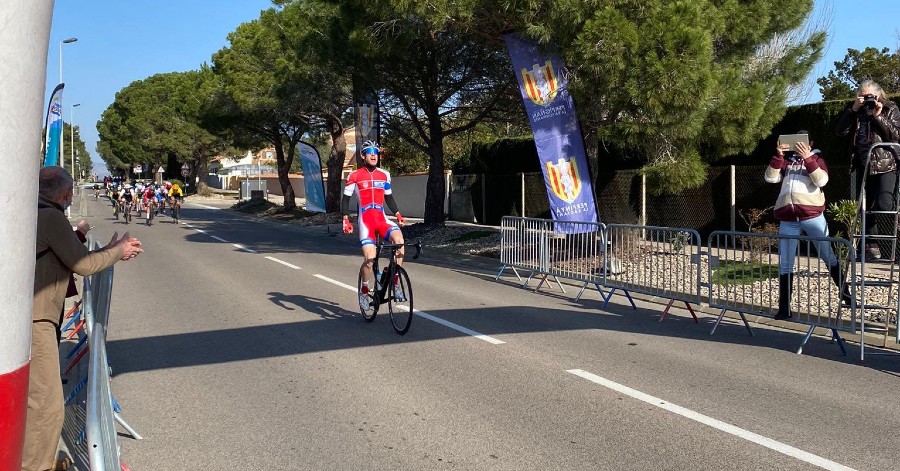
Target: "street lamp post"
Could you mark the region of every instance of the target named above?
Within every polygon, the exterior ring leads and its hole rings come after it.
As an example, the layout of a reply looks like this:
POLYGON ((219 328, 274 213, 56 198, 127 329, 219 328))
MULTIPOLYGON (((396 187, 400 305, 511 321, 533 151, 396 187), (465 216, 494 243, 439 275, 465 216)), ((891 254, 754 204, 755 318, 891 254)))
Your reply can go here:
MULTIPOLYGON (((72 37, 64 40, 60 41, 59 46, 59 83, 62 84, 63 82, 63 68, 62 49, 64 44, 68 44, 76 42, 79 39, 72 37)), ((64 139, 61 139, 60 142, 59 154, 59 158, 60 166, 64 167, 64 139)), ((73 171, 74 173, 74 166, 73 171)))
POLYGON ((81 103, 72 105, 70 117, 70 134, 71 138, 70 141, 70 151, 71 157, 72 173, 73 177, 77 180, 77 176, 75 168, 75 161, 74 157, 75 153, 74 144, 74 111, 76 107, 81 106, 81 103))

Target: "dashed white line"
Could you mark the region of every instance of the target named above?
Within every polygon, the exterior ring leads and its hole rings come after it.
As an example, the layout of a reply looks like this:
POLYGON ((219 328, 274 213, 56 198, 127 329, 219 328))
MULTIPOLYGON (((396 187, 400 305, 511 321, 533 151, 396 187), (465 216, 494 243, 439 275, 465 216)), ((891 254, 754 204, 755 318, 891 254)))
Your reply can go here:
POLYGON ((228 243, 228 241, 224 239, 214 235, 210 235, 210 237, 216 240, 224 243, 228 243))
POLYGON ((257 253, 257 251, 250 249, 240 244, 234 243, 232 245, 240 250, 245 251, 249 253, 257 253))
POLYGON ((302 268, 300 267, 292 264, 270 256, 266 256, 265 258, 293 269, 294 269, 298 270, 302 268))
POLYGON ((327 277, 319 274, 314 274, 313 276, 319 279, 330 283, 349 290, 356 292, 357 288, 327 277))
POLYGON ((220 210, 221 208, 214 207, 200 204, 191 202, 193 203, 189 203, 190 205, 203 208, 205 209, 216 210, 220 210))
POLYGON ((854 469, 819 456, 735 426, 671 403, 580 369, 571 369, 566 371, 587 380, 633 398, 687 418, 735 436, 827 470, 844 471, 854 471, 854 469))
MULTIPOLYGON (((505 344, 504 341, 488 336, 451 322, 432 315, 420 310, 414 309, 414 314, 426 319, 482 340, 495 345, 505 344)), ((354 292, 356 292, 357 288, 319 274, 312 275, 319 279, 354 292)), ((406 307, 401 305, 400 308, 409 311, 406 307)))

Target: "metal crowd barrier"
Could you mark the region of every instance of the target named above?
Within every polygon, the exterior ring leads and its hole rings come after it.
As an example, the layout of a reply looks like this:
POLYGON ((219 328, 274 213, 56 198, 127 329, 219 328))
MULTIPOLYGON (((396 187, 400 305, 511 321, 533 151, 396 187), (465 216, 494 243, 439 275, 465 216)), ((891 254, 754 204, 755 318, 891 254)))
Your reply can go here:
MULTIPOLYGON (((75 337, 83 325, 85 334, 66 357, 71 357, 78 353, 67 368, 66 372, 72 369, 89 352, 88 372, 71 390, 65 400, 67 405, 84 403, 85 414, 83 426, 76 439, 76 445, 84 445, 91 470, 102 470, 115 471, 128 468, 120 461, 120 451, 117 439, 116 422, 136 439, 142 438, 121 416, 119 407, 110 390, 110 372, 106 349, 106 338, 114 272, 112 267, 83 279, 81 310, 75 315, 83 318, 82 323, 70 334, 69 338, 75 337)), ((95 250, 101 248, 90 239, 87 245, 95 250)))
POLYGON ((542 219, 504 216, 501 221, 501 267, 495 278, 495 282, 507 268, 511 268, 519 279, 522 280, 517 269, 522 269, 530 272, 522 287, 527 287, 533 277, 539 276, 540 280, 534 290, 538 291, 546 281, 548 277, 553 276, 559 289, 564 293, 565 290, 557 277, 550 272, 550 263, 552 246, 551 239, 556 238, 553 229, 554 221, 542 219))
MULTIPOLYGON (((714 232, 709 236, 705 254, 698 232, 692 229, 633 225, 578 222, 556 222, 551 220, 505 216, 501 223, 501 267, 495 278, 499 279, 506 269, 511 269, 521 282, 522 278, 518 270, 529 270, 523 286, 527 288, 532 278, 540 277, 535 292, 550 278, 564 291, 560 278, 583 282, 575 301, 580 298, 589 284, 594 284, 606 306, 616 290, 621 290, 636 310, 630 291, 670 299, 659 321, 663 321, 675 301, 683 302, 695 321, 700 323, 692 307, 707 299, 710 307, 721 309, 710 334, 715 332, 727 311, 737 312, 749 334, 754 335, 745 314, 772 317, 778 310, 780 260, 779 245, 786 241, 794 242, 792 272, 791 320, 809 327, 796 353, 800 353, 817 327, 829 329, 833 338, 846 356, 847 351, 839 332, 861 332, 861 361, 864 354, 865 320, 858 317, 862 307, 857 300, 857 286, 868 284, 877 287, 892 281, 879 279, 877 274, 858 272, 856 250, 847 239, 721 231, 714 232), (818 256, 818 249, 828 247, 842 268, 834 275, 829 265, 818 256), (848 306, 841 303, 842 291, 848 296, 848 306)), ((895 300, 871 300, 886 305, 895 300)))
POLYGON ((610 296, 617 289, 623 290, 634 308, 629 291, 670 299, 660 318, 659 322, 663 321, 675 301, 682 301, 696 322, 700 323, 691 305, 701 304, 700 281, 701 277, 700 254, 701 240, 698 232, 692 229, 619 224, 610 224, 605 228, 609 242, 606 257, 607 262, 603 274, 602 285, 610 289, 610 296))
POLYGON ((782 256, 795 256, 789 272, 794 273, 790 306, 792 321, 810 325, 797 353, 801 353, 816 326, 832 330, 832 336, 846 356, 846 350, 838 331, 856 332, 856 296, 854 283, 848 281, 856 279, 856 251, 847 239, 718 231, 709 235, 708 246, 707 282, 709 287, 709 306, 722 309, 710 333, 714 333, 726 311, 733 311, 739 314, 748 332, 754 335, 744 314, 772 317, 777 311, 779 299, 779 264, 782 256), (817 247, 830 247, 842 268, 843 288, 835 284, 828 265, 818 256, 817 247), (790 240, 797 241, 796 252, 779 254, 779 245, 790 240), (851 298, 851 306, 843 306, 840 297, 841 289, 846 289, 851 298))

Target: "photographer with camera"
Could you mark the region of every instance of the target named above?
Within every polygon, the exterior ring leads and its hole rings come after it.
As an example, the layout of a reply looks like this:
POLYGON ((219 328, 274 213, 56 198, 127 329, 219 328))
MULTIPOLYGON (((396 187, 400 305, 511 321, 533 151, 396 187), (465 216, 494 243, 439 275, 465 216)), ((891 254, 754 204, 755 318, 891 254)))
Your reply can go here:
MULTIPOLYGON (((860 171, 856 179, 857 196, 863 180, 862 171, 865 167, 871 145, 883 142, 900 142, 900 111, 895 103, 887 99, 883 90, 877 83, 871 80, 865 80, 860 84, 856 99, 844 111, 839 118, 836 129, 838 136, 845 136, 852 133, 852 172, 860 171)), ((868 172, 865 176, 866 197, 870 210, 883 211, 894 211, 894 195, 897 183, 897 165, 896 156, 888 149, 880 148, 875 150, 869 165, 868 172)), ((877 243, 868 243, 865 248, 866 261, 881 258, 880 250, 877 243)), ((866 234, 877 234, 876 218, 872 217, 867 219, 866 234)))

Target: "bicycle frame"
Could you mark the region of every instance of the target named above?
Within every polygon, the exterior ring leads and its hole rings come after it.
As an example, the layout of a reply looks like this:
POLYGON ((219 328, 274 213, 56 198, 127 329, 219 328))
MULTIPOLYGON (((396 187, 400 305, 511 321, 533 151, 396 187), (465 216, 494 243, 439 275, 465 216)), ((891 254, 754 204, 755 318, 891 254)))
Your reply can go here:
POLYGON ((412 259, 418 259, 421 253, 422 244, 420 239, 413 243, 395 244, 385 244, 380 239, 376 245, 376 255, 373 261, 373 273, 378 273, 379 265, 379 261, 383 250, 390 250, 390 254, 386 268, 381 274, 381 280, 376 280, 377 286, 375 299, 378 304, 387 302, 390 292, 389 288, 392 284, 397 265, 397 252, 400 247, 411 246, 416 248, 416 252, 412 259))

